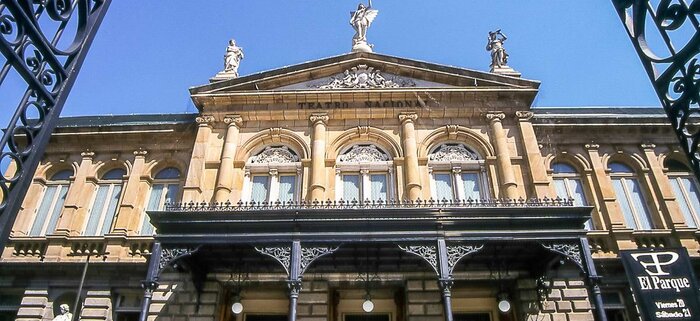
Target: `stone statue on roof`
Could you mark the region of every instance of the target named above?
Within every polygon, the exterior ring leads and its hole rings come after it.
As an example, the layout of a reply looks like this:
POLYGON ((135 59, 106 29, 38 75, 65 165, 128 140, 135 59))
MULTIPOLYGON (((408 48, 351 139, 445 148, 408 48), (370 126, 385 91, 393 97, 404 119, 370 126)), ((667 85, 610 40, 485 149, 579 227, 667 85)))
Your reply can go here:
POLYGON ((54 317, 53 321, 72 321, 72 313, 70 313, 70 309, 68 304, 63 304, 59 305, 60 313, 58 316, 54 317))
POLYGON ((244 57, 243 51, 241 47, 237 46, 235 40, 231 39, 226 49, 226 52, 224 56, 224 68, 223 72, 232 74, 234 78, 238 76, 238 69, 240 62, 244 57))
POLYGON ((490 67, 493 69, 502 67, 507 66, 508 59, 508 55, 503 45, 503 44, 507 39, 506 35, 501 32, 501 29, 497 29, 499 30, 489 32, 488 41, 486 48, 486 50, 491 52, 491 63, 490 67))
POLYGON ((360 3, 356 11, 351 12, 350 24, 355 30, 355 34, 353 37, 353 43, 352 52, 372 52, 372 45, 367 43, 366 34, 369 27, 378 14, 378 10, 372 9, 372 2, 369 0, 367 7, 364 4, 360 3))

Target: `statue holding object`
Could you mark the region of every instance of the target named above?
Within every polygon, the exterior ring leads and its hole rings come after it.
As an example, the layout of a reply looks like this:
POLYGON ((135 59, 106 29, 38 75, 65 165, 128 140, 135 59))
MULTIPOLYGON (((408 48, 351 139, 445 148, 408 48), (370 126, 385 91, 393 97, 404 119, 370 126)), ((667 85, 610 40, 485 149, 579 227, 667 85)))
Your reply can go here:
POLYGON ((486 48, 486 50, 491 52, 491 63, 490 67, 493 69, 502 67, 507 66, 508 59, 508 55, 503 45, 503 44, 507 39, 506 35, 501 32, 501 29, 497 29, 499 30, 489 32, 488 41, 486 48))
POLYGON ((351 12, 350 25, 355 29, 355 34, 353 37, 353 43, 352 52, 372 52, 372 45, 367 43, 366 34, 368 29, 378 14, 378 10, 372 9, 372 2, 369 0, 367 7, 364 4, 360 3, 356 11, 351 12))

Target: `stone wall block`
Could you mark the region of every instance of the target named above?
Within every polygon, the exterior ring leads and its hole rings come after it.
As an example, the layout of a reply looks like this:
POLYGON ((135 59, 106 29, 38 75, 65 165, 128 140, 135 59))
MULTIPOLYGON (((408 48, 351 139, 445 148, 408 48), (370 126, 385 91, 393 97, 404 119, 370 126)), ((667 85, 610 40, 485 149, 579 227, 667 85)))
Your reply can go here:
POLYGON ((218 294, 216 293, 202 293, 200 297, 200 301, 202 304, 213 303, 217 303, 218 301, 218 294))
POLYGON ((202 304, 199 308, 198 314, 201 315, 209 315, 213 316, 215 315, 217 310, 215 304, 202 304))
POLYGON ((528 279, 518 279, 517 282, 517 287, 520 289, 532 289, 536 288, 536 283, 534 279, 528 279))
POLYGON ((297 314, 300 316, 306 316, 311 315, 311 305, 307 304, 298 304, 297 307, 297 314))
POLYGON ((561 290, 557 289, 552 289, 548 295, 547 294, 548 299, 556 301, 562 299, 561 290))
POLYGON ((552 282, 552 287, 555 288, 566 288, 566 281, 562 280, 556 280, 552 282))
POLYGON ((328 283, 324 281, 314 281, 312 284, 312 290, 315 291, 320 291, 324 292, 328 291, 328 283))
POLYGON ((435 280, 424 280, 424 289, 430 291, 439 291, 440 289, 437 281, 435 280))
POLYGON ((569 321, 566 314, 562 313, 553 313, 549 316, 551 316, 552 321, 569 321))
POLYGON ((312 310, 311 314, 315 316, 322 315, 327 315, 328 313, 328 305, 316 304, 317 305, 313 305, 311 310, 312 310))
POLYGON ((425 314, 424 305, 422 304, 409 304, 408 307, 408 314, 411 315, 423 315, 425 314))
POLYGON ((306 293, 302 292, 299 296, 299 303, 319 303, 324 304, 328 301, 328 297, 327 293, 323 292, 311 293, 306 293))
POLYGON ((572 303, 568 301, 558 301, 560 302, 556 302, 557 311, 560 312, 568 312, 572 311, 572 303))
POLYGON ((588 298, 588 294, 586 289, 582 288, 578 288, 580 289, 566 289, 562 290, 563 298, 566 299, 572 300, 573 299, 583 299, 588 298))
POLYGON ((303 316, 298 316, 297 320, 298 319, 300 321, 327 321, 327 318, 325 317, 319 317, 303 316))
POLYGON ((429 292, 407 292, 407 298, 409 303, 435 303, 441 301, 441 297, 439 292, 429 292))
POLYGON ((409 316, 408 321, 444 321, 444 318, 441 316, 409 316))
POLYGON ((547 300, 549 301, 544 301, 542 305, 542 312, 550 313, 556 311, 556 306, 554 301, 551 301, 547 300))
POLYGON ((577 312, 590 311, 592 308, 591 304, 589 301, 585 300, 576 300, 578 301, 573 301, 573 310, 577 312))
POLYGON ((421 280, 408 280, 406 283, 406 289, 409 291, 422 291, 423 289, 423 281, 421 280))
POLYGON ((444 309, 442 304, 426 304, 425 307, 425 314, 428 315, 442 315, 443 309, 444 309))
POLYGON ((595 319, 591 313, 569 313, 568 316, 569 321, 591 321, 595 319))
POLYGON ((585 282, 581 280, 568 280, 567 283, 569 287, 583 287, 585 286, 585 282))

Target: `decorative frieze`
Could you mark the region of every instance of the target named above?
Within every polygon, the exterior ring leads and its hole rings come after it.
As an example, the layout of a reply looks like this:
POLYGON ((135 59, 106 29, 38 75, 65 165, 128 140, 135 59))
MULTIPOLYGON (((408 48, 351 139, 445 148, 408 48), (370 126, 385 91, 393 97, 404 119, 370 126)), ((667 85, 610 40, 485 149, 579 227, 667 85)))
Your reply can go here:
POLYGON ((583 270, 584 265, 580 245, 577 243, 541 243, 542 246, 550 251, 560 255, 566 258, 574 263, 583 270))
POLYGON ((338 246, 333 247, 328 246, 324 247, 301 247, 300 272, 300 274, 303 274, 313 261, 322 256, 330 254, 336 251, 340 247, 338 246))
POLYGON ((475 253, 483 249, 484 245, 458 245, 446 246, 448 259, 448 271, 451 276, 456 265, 460 260, 468 255, 475 253))
MULTIPOLYGON (((291 249, 290 245, 285 247, 255 247, 255 250, 260 253, 271 257, 281 264, 287 273, 289 275, 289 270, 291 259, 291 249)), ((299 284, 299 290, 301 285, 299 284)))
POLYGON ((309 87, 323 89, 362 89, 385 88, 414 87, 416 86, 415 82, 410 79, 394 76, 390 79, 385 78, 378 69, 364 64, 360 64, 347 70, 341 75, 332 76, 328 83, 320 85, 311 84, 309 87))
POLYGON ((409 246, 398 245, 400 249, 406 252, 420 257, 428 263, 434 270, 438 275, 439 273, 438 261, 437 254, 437 247, 433 245, 423 245, 415 246, 407 245, 409 246))
POLYGON ((438 149, 429 155, 429 160, 436 162, 458 162, 478 160, 477 154, 468 149, 464 144, 441 144, 438 149))
POLYGON ((250 158, 249 162, 252 164, 259 164, 282 163, 290 163, 299 162, 299 157, 291 151, 288 147, 284 146, 268 146, 261 152, 257 155, 250 158))
POLYGON ((389 160, 389 156, 385 153, 380 150, 374 145, 355 145, 348 151, 345 154, 338 156, 338 163, 355 163, 378 162, 383 162, 389 160))

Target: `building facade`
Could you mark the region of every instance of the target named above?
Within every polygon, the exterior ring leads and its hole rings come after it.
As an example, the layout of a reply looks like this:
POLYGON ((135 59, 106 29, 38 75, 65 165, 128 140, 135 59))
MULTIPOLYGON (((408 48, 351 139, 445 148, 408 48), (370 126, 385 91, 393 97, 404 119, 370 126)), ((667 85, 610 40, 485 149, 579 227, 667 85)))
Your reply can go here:
POLYGON ((697 235, 700 213, 697 184, 662 110, 635 108, 531 108, 540 83, 515 76, 464 69, 371 53, 357 52, 236 78, 220 79, 189 89, 198 114, 70 117, 61 120, 26 196, 0 264, 0 316, 9 320, 50 320, 60 313, 60 304, 79 305, 81 320, 138 320, 143 309, 147 320, 199 320, 418 321, 601 320, 639 320, 619 256, 620 249, 686 247, 695 262, 700 254, 697 235))

